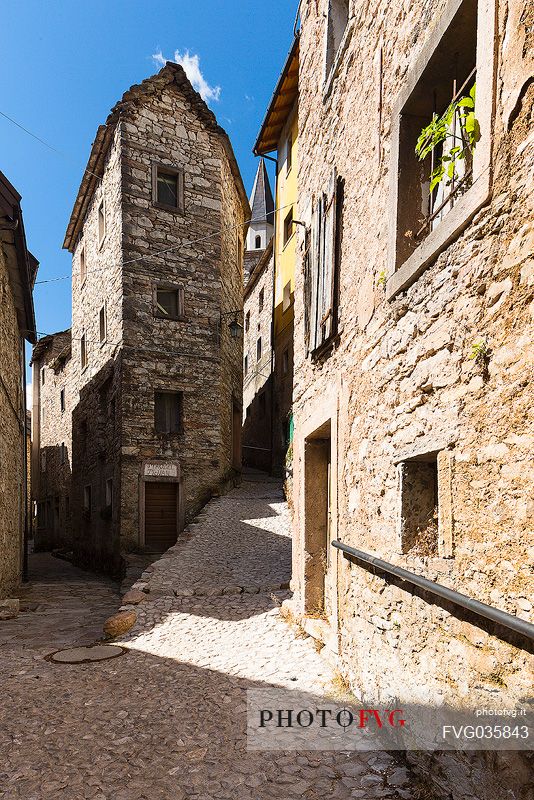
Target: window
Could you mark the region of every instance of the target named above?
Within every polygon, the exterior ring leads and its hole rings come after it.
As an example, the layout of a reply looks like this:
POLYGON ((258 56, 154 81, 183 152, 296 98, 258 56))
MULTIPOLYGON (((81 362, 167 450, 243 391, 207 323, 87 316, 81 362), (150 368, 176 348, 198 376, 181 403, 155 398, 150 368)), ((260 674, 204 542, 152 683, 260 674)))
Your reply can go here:
POLYGON ((284 220, 283 241, 284 247, 291 237, 293 233, 293 209, 290 209, 284 220))
POLYGON ((337 293, 340 249, 339 236, 342 228, 341 221, 342 197, 342 182, 333 171, 327 194, 322 194, 315 203, 312 214, 311 231, 306 235, 305 292, 305 327, 308 353, 317 350, 337 333, 337 293))
POLYGON ((85 282, 86 278, 86 268, 85 249, 83 246, 80 252, 80 283, 82 287, 85 282))
POLYGON ((66 463, 66 446, 64 442, 62 442, 60 448, 60 464, 63 465, 66 463))
POLYGON ((178 320, 183 318, 184 314, 184 291, 183 287, 156 287, 155 292, 155 316, 163 319, 178 320))
POLYGON ((283 312, 287 311, 291 305, 291 282, 288 282, 283 289, 283 299, 282 308, 283 312))
POLYGON ((99 335, 100 343, 105 343, 107 336, 107 326, 106 307, 105 303, 101 308, 99 314, 99 335))
POLYGON ((257 361, 260 361, 262 354, 262 340, 260 336, 257 341, 257 347, 256 351, 257 361))
POLYGON ((261 235, 257 235, 255 238, 255 249, 261 249, 261 245, 262 243, 261 239, 261 235))
POLYGON ((398 464, 400 495, 400 552, 423 556, 436 556, 449 557, 453 556, 452 471, 452 454, 448 449, 415 456, 398 464))
POLYGON ((92 489, 91 485, 85 485, 83 492, 83 510, 90 513, 92 506, 92 489))
POLYGON ((326 48, 326 61, 325 68, 327 79, 333 67, 347 27, 349 18, 349 0, 329 0, 328 5, 326 48))
POLYGON ((156 164, 152 164, 152 200, 155 205, 169 210, 173 210, 183 212, 184 208, 184 177, 183 170, 171 166, 156 164))
POLYGON ((65 390, 63 387, 60 392, 60 408, 61 412, 65 412, 65 390))
POLYGON ((393 114, 391 189, 394 217, 390 232, 390 259, 387 295, 389 299, 408 287, 466 225, 488 198, 491 185, 491 158, 494 85, 495 3, 478 0, 449 0, 434 34, 430 33, 427 44, 413 64, 406 78, 406 87, 395 103, 393 114), (455 110, 448 122, 444 122, 445 138, 427 152, 421 161, 415 151, 418 138, 434 117, 440 118, 453 102, 455 110), (469 97, 476 81, 476 95, 474 113, 481 137, 473 144, 469 139, 463 113, 467 106, 457 107, 455 103, 469 97), (430 178, 443 166, 448 170, 437 183, 430 178), (458 147, 464 158, 457 158, 453 147, 458 147))
POLYGON ((250 328, 250 311, 247 311, 245 318, 245 331, 248 332, 250 328))
POLYGON ((106 507, 113 509, 113 480, 114 479, 110 478, 106 480, 105 489, 105 499, 106 507))
POLYGON ((291 171, 292 165, 292 153, 293 143, 292 136, 293 135, 289 134, 286 144, 286 175, 291 171))
POLYGON ((86 336, 85 332, 81 335, 80 346, 80 351, 81 365, 82 371, 87 367, 88 361, 87 353, 86 336))
POLYGON ((245 355, 244 360, 244 375, 246 376, 248 373, 248 355, 245 355))
POLYGON ((264 289, 262 288, 259 293, 259 296, 258 303, 260 313, 263 310, 264 306, 264 289))
POLYGON ((44 366, 41 370, 41 384, 44 385, 45 385, 46 377, 46 372, 44 366))
POLYGON ((98 205, 98 243, 100 248, 104 240, 106 233, 106 227, 105 204, 103 198, 98 205))
POLYGON ((287 375, 289 371, 289 349, 287 348, 283 351, 282 358, 282 373, 283 375, 287 375))
POLYGON ((155 426, 156 432, 166 434, 183 432, 183 392, 156 391, 154 396, 155 400, 155 426))

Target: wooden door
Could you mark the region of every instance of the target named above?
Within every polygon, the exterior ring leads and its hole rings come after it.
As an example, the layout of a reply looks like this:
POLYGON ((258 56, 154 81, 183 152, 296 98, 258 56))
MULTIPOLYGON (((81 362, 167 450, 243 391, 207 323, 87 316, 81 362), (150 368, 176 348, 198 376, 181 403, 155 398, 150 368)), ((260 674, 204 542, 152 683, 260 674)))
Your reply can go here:
POLYGON ((178 530, 178 484, 170 482, 145 482, 145 546, 157 552, 163 552, 176 543, 178 530))

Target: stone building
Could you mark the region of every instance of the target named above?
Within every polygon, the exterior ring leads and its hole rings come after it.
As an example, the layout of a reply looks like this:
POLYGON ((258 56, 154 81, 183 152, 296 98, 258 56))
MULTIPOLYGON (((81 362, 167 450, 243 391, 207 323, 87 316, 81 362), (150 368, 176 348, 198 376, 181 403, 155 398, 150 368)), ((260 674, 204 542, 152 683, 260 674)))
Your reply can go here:
POLYGON ((244 289, 243 312, 244 316, 243 375, 243 424, 242 433, 243 465, 270 472, 272 465, 272 439, 273 365, 274 355, 272 345, 273 286, 274 276, 273 239, 275 209, 269 180, 264 160, 260 159, 250 199, 251 219, 247 234, 244 261, 244 289))
POLYGON ((71 511, 70 505, 72 467, 72 411, 77 400, 77 389, 75 369, 72 360, 71 329, 42 337, 33 349, 32 360, 33 413, 32 470, 32 496, 38 505, 34 533, 34 547, 35 551, 70 548, 72 543, 71 511))
POLYGON ((23 574, 25 545, 29 532, 29 521, 27 499, 27 422, 25 392, 25 341, 36 342, 36 334, 32 292, 39 264, 27 248, 19 193, 0 171, 0 417, 2 421, 0 429, 0 601, 17 588, 23 574))
MULTIPOLYGON (((532 692, 528 638, 373 568, 363 558, 348 558, 331 546, 334 539, 524 620, 531 618, 533 433, 532 404, 533 261, 532 10, 524 0, 436 0, 409 6, 398 1, 372 6, 352 0, 304 0, 300 5, 298 219, 295 299, 294 452, 294 610, 337 661, 358 696, 386 706, 389 701, 423 707, 447 703, 458 708, 514 707, 532 692), (476 124, 461 117, 470 102, 459 105, 443 124, 444 138, 420 161, 415 151, 422 130, 461 98, 473 98, 476 124), (430 192, 430 173, 443 163, 445 177, 430 192), (453 136, 460 138, 465 163, 454 163, 453 136), (476 141, 471 145, 465 124, 470 125, 476 141)), ((439 796, 465 798, 526 797, 529 775, 524 756, 489 754, 411 754, 434 783, 439 796)))
POLYGON ((178 64, 169 63, 157 74, 127 91, 97 132, 63 243, 73 256, 72 356, 69 369, 73 384, 70 516, 73 548, 77 562, 116 573, 120 572, 123 552, 138 550, 162 551, 174 543, 180 530, 211 495, 238 475, 241 464, 240 441, 242 405, 242 341, 234 335, 242 309, 244 232, 250 208, 229 140, 178 64))
POLYGON ((253 150, 256 155, 273 158, 269 153, 276 153, 275 226, 273 247, 274 277, 272 315, 273 369, 271 457, 273 473, 280 475, 285 474, 286 456, 291 439, 292 421, 294 308, 296 244, 296 231, 299 221, 296 213, 298 157, 298 104, 299 40, 298 35, 294 40, 274 91, 253 150))

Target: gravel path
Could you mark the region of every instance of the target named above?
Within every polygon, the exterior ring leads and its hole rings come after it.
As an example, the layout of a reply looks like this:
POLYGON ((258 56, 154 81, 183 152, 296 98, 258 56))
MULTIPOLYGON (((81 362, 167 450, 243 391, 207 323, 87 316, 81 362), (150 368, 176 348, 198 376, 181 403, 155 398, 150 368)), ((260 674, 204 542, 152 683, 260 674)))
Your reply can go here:
POLYGON ((380 798, 411 799, 410 776, 389 753, 246 751, 246 689, 280 687, 322 696, 331 686, 332 672, 309 638, 302 638, 280 617, 278 605, 287 594, 291 547, 286 506, 276 483, 244 483, 241 488, 210 503, 177 544, 144 573, 137 586, 147 592, 147 600, 137 607, 138 623, 121 641, 127 653, 113 660, 81 665, 53 664, 44 657, 59 648, 97 640, 103 620, 121 604, 114 585, 62 564, 54 579, 35 583, 25 592, 27 604, 38 603, 37 609, 0 624, 0 672, 3 678, 0 711, 0 797, 24 800, 97 800, 275 800, 339 798, 380 798))

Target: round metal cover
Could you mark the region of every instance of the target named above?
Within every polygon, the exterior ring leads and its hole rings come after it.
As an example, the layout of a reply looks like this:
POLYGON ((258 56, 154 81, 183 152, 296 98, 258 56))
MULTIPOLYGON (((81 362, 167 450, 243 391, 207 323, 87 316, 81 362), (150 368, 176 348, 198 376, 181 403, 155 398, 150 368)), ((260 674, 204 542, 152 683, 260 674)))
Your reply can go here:
POLYGON ((81 646, 58 651, 49 656, 50 660, 55 662, 69 664, 74 664, 96 662, 114 658, 124 654, 125 650, 121 647, 114 645, 95 645, 91 646, 81 646))

